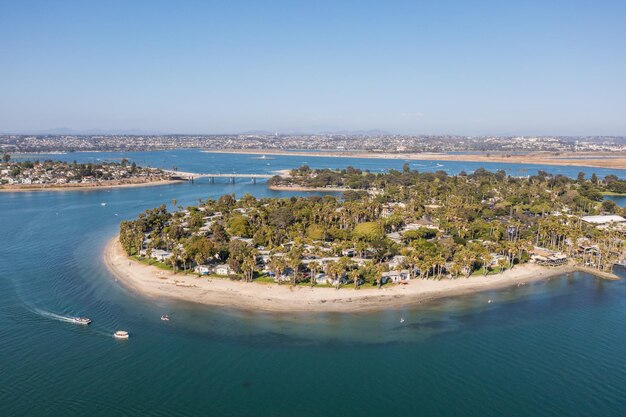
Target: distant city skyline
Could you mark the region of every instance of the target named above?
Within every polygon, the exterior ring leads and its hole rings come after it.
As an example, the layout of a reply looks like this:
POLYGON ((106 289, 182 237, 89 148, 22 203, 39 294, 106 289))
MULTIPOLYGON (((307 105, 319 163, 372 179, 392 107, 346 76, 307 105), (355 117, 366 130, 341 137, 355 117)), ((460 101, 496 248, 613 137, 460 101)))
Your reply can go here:
POLYGON ((231 134, 252 131, 317 133, 322 132, 379 130, 399 134, 515 135, 626 135, 626 28, 623 24, 626 3, 611 1, 558 3, 547 1, 513 2, 466 1, 330 2, 184 2, 148 1, 93 3, 77 1, 52 2, 28 1, 0 3, 0 133, 41 133, 65 130, 80 133, 231 134))

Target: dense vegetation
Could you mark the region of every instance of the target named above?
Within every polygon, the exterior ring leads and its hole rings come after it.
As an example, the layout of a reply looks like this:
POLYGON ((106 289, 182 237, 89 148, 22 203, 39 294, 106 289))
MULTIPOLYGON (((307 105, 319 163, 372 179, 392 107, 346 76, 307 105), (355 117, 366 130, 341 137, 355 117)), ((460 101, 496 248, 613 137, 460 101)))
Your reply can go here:
POLYGON ((390 268, 406 269, 411 277, 430 278, 468 276, 478 271, 485 274, 502 270, 527 261, 534 245, 565 253, 577 262, 603 270, 609 270, 622 253, 623 237, 621 229, 613 226, 602 230, 581 220, 582 215, 605 213, 619 214, 623 211, 611 201, 603 201, 602 192, 624 186, 625 182, 613 177, 586 179, 582 174, 575 179, 541 173, 525 178, 509 177, 502 170, 494 173, 480 169, 471 174, 448 176, 445 172, 421 173, 407 169, 381 174, 370 173, 351 168, 339 171, 302 169, 294 170, 291 178, 279 180, 317 186, 346 185, 359 190, 345 192, 342 199, 331 196, 320 196, 262 199, 247 195, 238 200, 232 195, 225 195, 216 200, 199 201, 199 205, 169 212, 165 205, 145 212, 137 220, 121 222, 120 239, 128 255, 160 249, 172 252, 168 262, 175 268, 188 269, 195 265, 227 262, 234 272, 233 276, 250 280, 270 271, 276 276, 287 275, 293 284, 307 281, 313 284, 313 276, 323 271, 338 285, 342 282, 381 284, 382 273, 390 268), (259 257, 267 254, 265 264, 259 257))
POLYGON ((158 169, 138 167, 135 162, 129 163, 128 159, 123 159, 119 162, 106 162, 88 163, 66 162, 50 160, 38 160, 12 161, 10 155, 4 154, 0 163, 0 183, 19 183, 25 181, 41 183, 56 183, 60 180, 78 182, 88 179, 92 181, 100 181, 121 180, 133 177, 167 177, 166 173, 158 169))

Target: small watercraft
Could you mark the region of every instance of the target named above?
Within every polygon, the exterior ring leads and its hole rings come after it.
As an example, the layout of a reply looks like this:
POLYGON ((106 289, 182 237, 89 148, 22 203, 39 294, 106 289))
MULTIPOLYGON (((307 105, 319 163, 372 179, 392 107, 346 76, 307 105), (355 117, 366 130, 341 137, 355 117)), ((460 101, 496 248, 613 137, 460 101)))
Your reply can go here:
POLYGON ((101 206, 106 206, 106 203, 102 202, 104 203, 101 203, 101 206))
POLYGON ((402 317, 400 320, 400 323, 404 323, 405 321, 404 317, 403 319, 402 317))
POLYGON ((79 324, 88 325, 91 323, 91 319, 84 317, 75 317, 71 318, 72 322, 79 324))
POLYGON ((490 299, 489 298, 488 303, 492 303, 492 300, 490 299))
POLYGON ((161 316, 161 320, 164 321, 168 321, 170 320, 168 315, 166 314, 165 314, 161 316))
POLYGON ((121 331, 116 331, 113 335, 114 338, 123 339, 127 339, 129 338, 129 334, 127 331, 123 331, 119 330, 121 331))

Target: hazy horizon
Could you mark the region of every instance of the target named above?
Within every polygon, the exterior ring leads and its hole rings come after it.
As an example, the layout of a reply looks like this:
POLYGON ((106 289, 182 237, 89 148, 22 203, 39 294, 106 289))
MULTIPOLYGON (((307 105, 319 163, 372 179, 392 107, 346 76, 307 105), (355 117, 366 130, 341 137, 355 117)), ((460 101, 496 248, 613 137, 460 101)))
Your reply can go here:
POLYGON ((573 1, 564 6, 542 1, 507 4, 486 1, 398 2, 387 4, 324 1, 313 4, 294 4, 283 1, 210 3, 149 1, 100 3, 23 1, 0 4, 0 50, 4 59, 0 71, 3 84, 0 99, 0 133, 31 134, 62 129, 87 131, 151 132, 163 134, 232 134, 258 130, 283 133, 380 130, 400 134, 502 135, 537 136, 626 136, 626 102, 625 3, 573 1))

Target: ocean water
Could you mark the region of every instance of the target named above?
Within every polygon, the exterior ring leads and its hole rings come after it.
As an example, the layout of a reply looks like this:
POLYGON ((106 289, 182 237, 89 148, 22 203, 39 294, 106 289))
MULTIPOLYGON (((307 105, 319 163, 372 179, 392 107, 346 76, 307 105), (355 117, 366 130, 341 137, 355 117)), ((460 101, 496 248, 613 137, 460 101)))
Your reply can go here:
MULTIPOLYGON (((622 281, 606 282, 580 272, 518 287, 365 314, 278 314, 210 307, 163 299, 146 299, 122 287, 104 268, 101 256, 104 245, 116 232, 120 220, 134 217, 143 210, 176 199, 184 205, 226 193, 283 196, 292 194, 268 191, 263 183, 252 184, 242 180, 234 184, 201 180, 191 184, 93 191, 0 193, 0 416, 146 415, 181 416, 363 416, 624 416, 626 408, 622 385, 626 379, 626 284, 622 281), (94 321, 88 328, 67 322, 68 316, 85 315, 94 321), (132 333, 128 341, 117 341, 110 336, 120 328, 132 333), (161 322, 160 315, 168 312, 172 321, 161 322)), ((131 153, 132 159, 191 171, 254 172, 299 166, 301 156, 259 160, 243 156, 204 154, 194 151, 131 153)), ((361 161, 306 158, 312 167, 361 165, 361 161)), ((404 161, 363 160, 373 169, 400 168, 404 161)), ((71 158, 116 159, 130 154, 73 154, 71 158)), ((445 163, 447 169, 464 169, 453 164, 445 163)), ((626 278, 624 269, 615 271, 626 278)))

